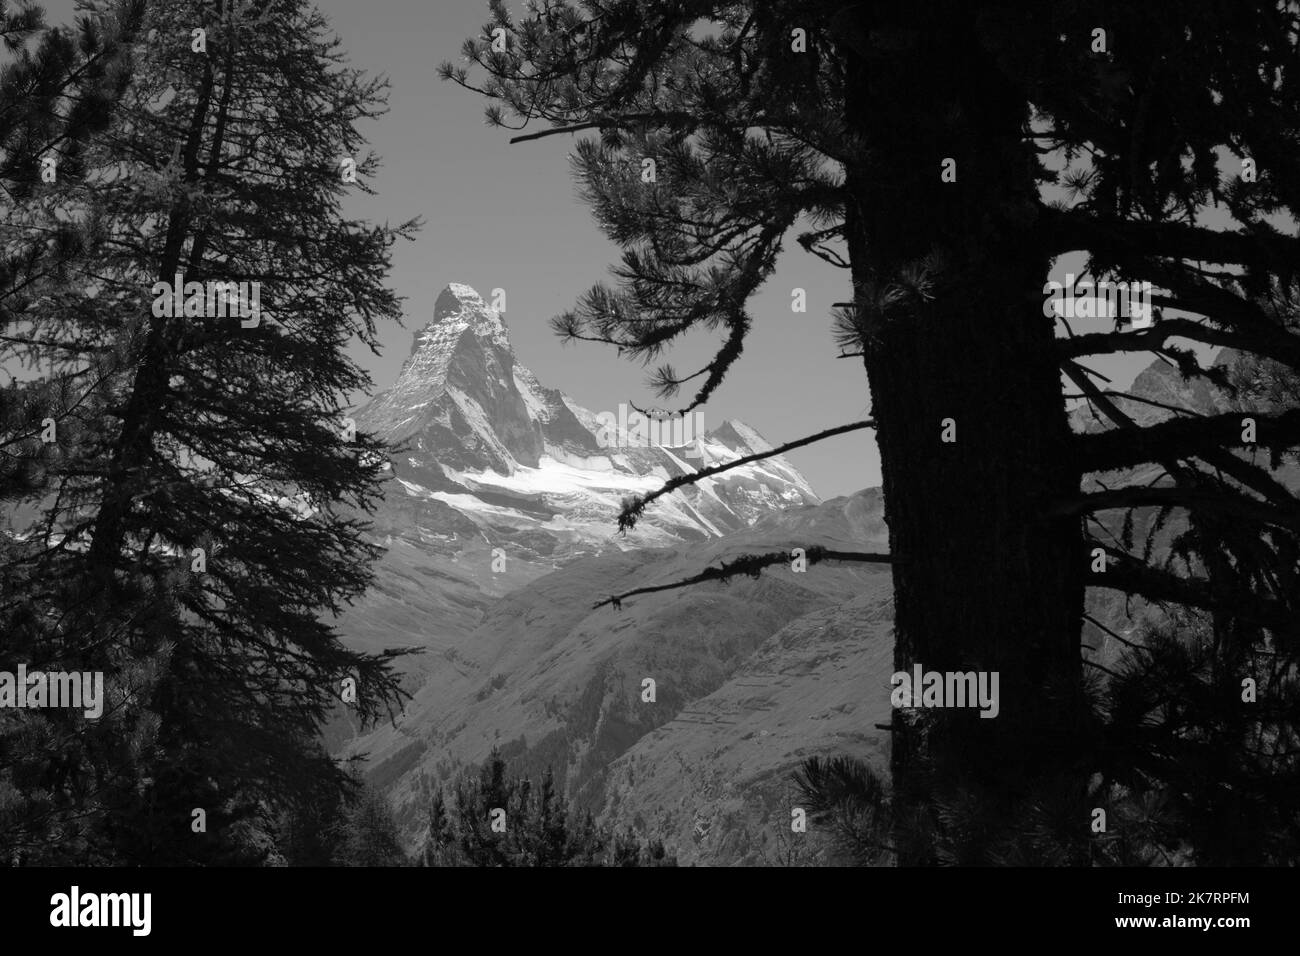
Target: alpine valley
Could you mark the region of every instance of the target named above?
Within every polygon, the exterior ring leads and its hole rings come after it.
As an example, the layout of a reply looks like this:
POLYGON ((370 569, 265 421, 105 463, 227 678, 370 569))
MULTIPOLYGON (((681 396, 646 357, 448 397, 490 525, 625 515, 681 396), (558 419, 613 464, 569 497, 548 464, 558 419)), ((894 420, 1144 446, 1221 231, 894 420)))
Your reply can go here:
MULTIPOLYGON (((428 787, 444 785, 499 747, 511 772, 536 776, 548 765, 576 803, 610 822, 660 836, 683 865, 806 864, 826 860, 828 848, 815 828, 791 840, 792 774, 811 755, 850 756, 886 770, 893 656, 890 576, 886 565, 823 563, 800 574, 787 564, 747 577, 627 598, 619 608, 592 606, 612 594, 681 580, 743 554, 818 545, 844 551, 889 551, 879 488, 823 502, 791 465, 778 456, 741 466, 656 499, 626 537, 616 532, 621 499, 657 488, 672 476, 771 449, 753 428, 730 420, 681 447, 636 446, 633 434, 607 448, 609 415, 594 415, 517 364, 503 320, 467 285, 444 289, 394 385, 356 413, 357 426, 396 443, 385 501, 372 519, 375 539, 386 548, 373 586, 340 622, 347 642, 370 651, 403 646, 420 652, 401 659, 412 698, 396 721, 363 730, 340 716, 326 736, 339 755, 366 755, 367 779, 391 800, 410 850, 424 838, 428 787), (642 698, 647 677, 656 684, 653 703, 642 698)), ((1152 414, 1144 399, 1195 413, 1226 407, 1225 394, 1190 383, 1159 360, 1133 383, 1133 409, 1152 414)), ((1132 633, 1144 610, 1091 591, 1090 610, 1119 634, 1132 633)), ((1071 417, 1076 431, 1108 427, 1081 407, 1071 417)), ((1120 653, 1119 643, 1099 634, 1093 652, 1103 661, 1120 653)), ((1153 510, 1136 513, 1138 529, 1148 527, 1153 510)))
POLYGON ((390 796, 412 846, 423 835, 425 785, 441 785, 500 746, 511 772, 536 773, 548 764, 580 805, 662 835, 684 863, 760 862, 781 852, 771 836, 792 768, 814 751, 879 757, 880 733, 871 728, 888 717, 888 573, 879 567, 814 565, 807 574, 780 567, 761 577, 628 599, 620 610, 591 606, 611 593, 676 580, 742 553, 818 545, 844 550, 886 550, 878 491, 822 502, 801 475, 780 456, 741 466, 658 499, 626 536, 616 532, 621 500, 659 487, 671 477, 772 447, 743 422, 727 421, 680 447, 650 446, 625 433, 609 448, 610 414, 599 416, 543 384, 515 359, 504 320, 469 287, 452 283, 440 294, 396 381, 355 414, 356 425, 395 444, 384 503, 372 517, 374 539, 385 548, 372 588, 340 621, 347 642, 370 651, 399 646, 420 652, 400 659, 412 699, 396 722, 363 731, 342 717, 328 728, 328 742, 341 754, 367 753, 368 779, 390 796), (642 703, 642 680, 656 681, 656 702, 642 703))

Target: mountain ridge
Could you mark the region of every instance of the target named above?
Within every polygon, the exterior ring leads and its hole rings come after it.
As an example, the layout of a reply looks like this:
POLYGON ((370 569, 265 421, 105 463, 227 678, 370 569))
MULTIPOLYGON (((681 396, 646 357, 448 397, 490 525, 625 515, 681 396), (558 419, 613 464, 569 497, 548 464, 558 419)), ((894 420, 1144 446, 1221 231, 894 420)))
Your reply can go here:
POLYGON ((614 521, 625 498, 654 490, 670 479, 705 466, 769 450, 771 446, 751 426, 731 420, 679 447, 634 443, 625 432, 610 446, 599 414, 583 408, 558 389, 545 387, 531 370, 517 362, 504 320, 469 286, 451 282, 436 299, 433 319, 413 335, 412 350, 395 382, 355 413, 357 426, 401 447, 390 463, 393 478, 405 496, 439 501, 473 521, 489 539, 505 529, 543 531, 556 539, 562 553, 577 554, 716 537, 745 526, 772 509, 821 502, 807 481, 782 457, 769 458, 688 487, 640 523, 631 535, 613 537, 614 521))

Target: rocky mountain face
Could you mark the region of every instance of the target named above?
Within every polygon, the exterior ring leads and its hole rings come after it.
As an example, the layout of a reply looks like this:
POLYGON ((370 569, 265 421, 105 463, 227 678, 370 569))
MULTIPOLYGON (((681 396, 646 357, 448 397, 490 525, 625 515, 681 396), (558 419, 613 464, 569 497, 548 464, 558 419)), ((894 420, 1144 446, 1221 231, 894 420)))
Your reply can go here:
MULTIPOLYGON (((1175 366, 1163 359, 1157 359, 1137 376, 1130 388, 1126 389, 1134 398, 1116 396, 1113 400, 1119 409, 1142 427, 1174 417, 1179 409, 1193 414, 1210 415, 1227 412, 1234 407, 1232 397, 1221 389, 1202 378, 1185 380, 1175 366)), ((1077 431, 1096 432, 1114 427, 1109 420, 1086 403, 1080 403, 1071 414, 1071 424, 1077 431)), ((1223 348, 1214 360, 1214 366, 1230 370, 1242 358, 1239 352, 1223 348)))

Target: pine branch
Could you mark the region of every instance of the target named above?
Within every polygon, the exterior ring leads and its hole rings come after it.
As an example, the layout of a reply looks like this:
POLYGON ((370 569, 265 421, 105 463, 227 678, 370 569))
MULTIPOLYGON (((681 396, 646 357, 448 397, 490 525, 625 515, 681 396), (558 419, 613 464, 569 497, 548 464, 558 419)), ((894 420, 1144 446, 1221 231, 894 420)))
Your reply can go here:
MULTIPOLYGON (((1212 447, 1198 451, 1198 457, 1236 480, 1244 486, 1252 489, 1284 510, 1294 507, 1295 499, 1289 490, 1261 468, 1238 457, 1225 448, 1212 447)), ((1134 420, 1117 407, 1085 374, 1088 370, 1078 363, 1070 361, 1062 365, 1063 370, 1115 425, 1128 434, 1140 433, 1141 429, 1134 420)), ((1177 463, 1174 456, 1166 455, 1161 461, 1169 472, 1180 479, 1180 483, 1185 485, 1194 477, 1188 468, 1177 463)), ((1206 421, 1204 416, 1195 421, 1206 421)))
POLYGON ((1084 659, 1083 662, 1086 665, 1091 666, 1101 671, 1114 678, 1119 678, 1119 675, 1097 662, 1089 659, 1084 659))
MULTIPOLYGON (((744 555, 715 568, 711 567, 694 576, 669 584, 637 588, 612 596, 593 605, 593 610, 610 604, 616 609, 621 609, 622 601, 631 596, 677 589, 709 581, 724 581, 741 574, 757 578, 763 569, 773 565, 787 563, 792 560, 790 553, 782 550, 761 554, 744 555)), ((810 565, 829 560, 852 562, 879 563, 893 563, 891 555, 875 553, 831 551, 820 546, 813 546, 806 549, 805 558, 810 565)))
POLYGON ((1049 209, 1044 211, 1042 230, 1046 250, 1055 255, 1081 248, 1111 256, 1123 254, 1144 255, 1157 248, 1160 256, 1233 265, 1246 265, 1284 275, 1293 274, 1300 263, 1300 239, 1260 229, 1250 232, 1217 231, 1177 222, 1153 222, 1099 218, 1075 211, 1062 212, 1049 209))
MULTIPOLYGON (((1098 394, 1110 398, 1119 398, 1168 411, 1178 415, 1182 415, 1203 418, 1208 416, 1203 413, 1151 399, 1128 392, 1108 389, 1100 390, 1098 394)), ((1092 399, 1090 395, 1082 393, 1078 394, 1067 394, 1062 397, 1069 399, 1092 399)))
POLYGON ((1142 645, 1129 640, 1103 624, 1095 618, 1085 612, 1082 616, 1084 620, 1125 645, 1135 650, 1140 650, 1154 655, 1154 651, 1142 645))
MULTIPOLYGON (((655 111, 631 113, 620 115, 602 115, 581 123, 568 124, 537 132, 513 137, 509 140, 510 144, 532 141, 556 135, 576 133, 592 129, 633 129, 649 124, 664 126, 692 128, 702 124, 700 117, 684 112, 655 111)), ((741 126, 741 122, 733 122, 725 125, 733 127, 741 126)))
POLYGON ((1279 600, 1254 593, 1243 592, 1226 595, 1222 586, 1216 588, 1216 581, 1203 578, 1183 577, 1151 567, 1128 553, 1094 540, 1087 540, 1086 547, 1101 547, 1115 562, 1108 564, 1105 572, 1093 575, 1088 582, 1089 587, 1104 588, 1142 597, 1154 603, 1170 603, 1217 613, 1225 613, 1237 619, 1250 622, 1286 635, 1295 635, 1300 623, 1296 610, 1279 600))
POLYGON ((1189 319, 1171 318, 1162 320, 1145 329, 1127 332, 1090 333, 1060 340, 1057 347, 1062 358, 1073 358, 1090 355, 1138 351, 1158 351, 1171 338, 1178 337, 1187 338, 1213 345, 1218 345, 1249 351, 1256 342, 1253 338, 1236 332, 1221 330, 1189 319))
MULTIPOLYGON (((1249 510, 1249 519, 1258 520, 1266 513, 1270 524, 1292 527, 1291 513, 1295 512, 1296 500, 1264 471, 1239 458, 1219 443, 1201 450, 1198 455, 1262 494, 1277 506, 1277 510, 1241 495, 1225 506, 1223 486, 1207 487, 1207 477, 1179 460, 1188 455, 1181 447, 1163 451, 1143 460, 1159 461, 1178 483, 1178 488, 1137 487, 1107 490, 1101 495, 1091 496, 1099 501, 1145 501, 1164 507, 1177 502, 1151 500, 1160 496, 1179 497, 1186 507, 1194 501, 1207 508, 1249 510)), ((1183 578, 1148 567, 1145 562, 1117 549, 1106 547, 1106 552, 1122 561, 1120 570, 1108 569, 1093 586, 1109 587, 1156 601, 1164 600, 1230 614, 1286 631, 1288 615, 1295 617, 1281 602, 1244 592, 1226 604, 1222 599, 1222 591, 1213 592, 1213 580, 1183 578), (1256 608, 1264 606, 1269 620, 1253 618, 1242 607, 1256 608)), ((1153 431, 1173 425, 1202 425, 1215 419, 1177 419, 1147 428, 1140 428, 1135 421, 1116 407, 1088 378, 1082 366, 1068 361, 1062 368, 1090 398, 1094 398, 1119 429, 1104 435, 1142 439, 1153 431)), ((1240 415, 1219 417, 1232 421, 1240 437, 1240 415)), ((1097 509, 1084 509, 1086 515, 1097 509)))
POLYGON ((832 428, 808 437, 787 443, 771 450, 742 457, 733 461, 669 479, 662 487, 644 496, 638 496, 624 501, 623 509, 618 518, 619 532, 623 533, 634 527, 646 506, 658 498, 679 488, 750 463, 781 455, 788 451, 845 433, 874 426, 873 419, 832 428))
MULTIPOLYGON (((1295 367, 1300 367, 1300 337, 1291 333, 1255 301, 1217 282, 1210 281, 1201 274, 1180 265, 1149 261, 1125 261, 1126 270, 1172 292, 1182 310, 1205 316, 1216 325, 1230 329, 1248 338, 1250 343, 1244 350, 1272 358, 1295 367)), ((1226 280, 1236 277, 1222 276, 1226 280)))
POLYGON ((1079 465, 1082 472, 1115 470, 1168 458, 1185 458, 1228 449, 1254 447, 1242 441, 1242 419, 1250 417, 1256 421, 1256 446, 1281 450, 1300 445, 1300 409, 1293 409, 1274 415, 1240 412, 1194 419, 1174 419, 1137 429, 1125 429, 1077 436, 1079 465))
POLYGON ((1059 502, 1048 509, 1047 514, 1056 517, 1089 513, 1106 510, 1142 507, 1175 507, 1190 510, 1211 510, 1238 517, 1261 525, 1287 528, 1300 531, 1300 508, 1289 514, 1269 504, 1232 493, 1229 489, 1221 485, 1211 488, 1132 486, 1083 495, 1068 501, 1059 502))

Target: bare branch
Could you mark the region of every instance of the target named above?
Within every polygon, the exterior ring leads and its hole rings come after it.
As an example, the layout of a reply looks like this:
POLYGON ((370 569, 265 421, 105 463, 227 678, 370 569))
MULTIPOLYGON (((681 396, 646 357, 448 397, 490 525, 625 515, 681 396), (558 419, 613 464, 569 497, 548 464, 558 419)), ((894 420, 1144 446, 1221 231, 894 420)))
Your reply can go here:
POLYGON ((634 526, 648 504, 660 497, 684 486, 694 484, 701 480, 753 462, 780 455, 788 451, 845 433, 874 426, 874 420, 864 420, 834 428, 785 444, 767 451, 745 456, 733 461, 669 479, 662 487, 644 496, 638 496, 625 500, 618 521, 620 532, 624 533, 634 526))
MULTIPOLYGON (((763 554, 744 555, 715 568, 711 567, 694 576, 668 584, 637 588, 608 598, 593 605, 593 610, 610 604, 616 609, 621 609, 622 600, 635 595, 677 589, 709 581, 723 581, 742 574, 757 578, 764 568, 791 561, 791 554, 785 551, 776 551, 763 554)), ((829 560, 838 561, 874 563, 893 563, 893 558, 889 554, 833 551, 817 546, 806 548, 805 557, 809 565, 829 560)))

